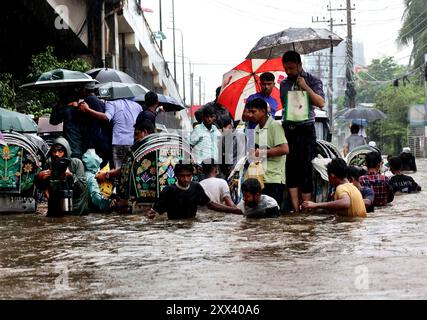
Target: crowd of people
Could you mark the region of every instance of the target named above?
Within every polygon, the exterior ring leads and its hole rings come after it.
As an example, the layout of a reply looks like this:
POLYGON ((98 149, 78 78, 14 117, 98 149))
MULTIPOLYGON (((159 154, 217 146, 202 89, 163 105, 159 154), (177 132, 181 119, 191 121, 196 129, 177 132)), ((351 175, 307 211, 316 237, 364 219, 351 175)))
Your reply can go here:
MULTIPOLYGON (((169 219, 194 218, 200 206, 222 212, 245 215, 250 218, 276 217, 282 213, 291 211, 295 213, 308 210, 323 209, 352 217, 364 217, 377 206, 383 206, 393 201, 395 191, 410 192, 421 190, 413 179, 402 174, 402 162, 396 157, 389 159, 390 170, 395 176, 390 179, 381 173, 382 159, 380 153, 372 152, 366 155, 366 168, 348 167, 343 159, 333 159, 327 166, 329 182, 335 190, 330 202, 312 203, 313 186, 312 161, 316 157, 315 107, 323 108, 325 103, 322 81, 303 70, 300 54, 294 51, 287 51, 282 58, 283 65, 288 77, 280 83, 281 103, 286 111, 281 122, 274 119, 279 103, 271 95, 276 79, 272 73, 266 72, 260 76, 261 91, 247 98, 242 118, 243 126, 237 124, 226 109, 216 100, 206 105, 196 114, 197 121, 189 138, 193 163, 177 163, 174 168, 176 183, 163 189, 153 207, 145 213, 148 218, 167 212, 169 219), (250 163, 262 168, 262 174, 248 177, 241 187, 242 199, 240 203, 233 203, 226 180, 238 162, 246 157, 250 163), (200 183, 194 181, 194 175, 198 175, 200 183), (194 167, 201 168, 200 174, 194 167)), ((55 140, 49 153, 50 158, 45 169, 36 176, 36 184, 50 202, 54 196, 49 188, 49 182, 58 175, 56 171, 64 159, 68 159, 60 180, 71 186, 73 199, 73 212, 77 214, 96 211, 107 212, 117 210, 118 200, 102 191, 99 184, 120 180, 122 162, 128 153, 137 150, 144 138, 156 132, 156 116, 160 110, 157 95, 153 92, 148 92, 145 97, 145 107, 129 99, 120 99, 104 102, 96 97, 93 84, 88 84, 81 90, 62 94, 58 105, 54 107, 50 120, 52 124, 64 123, 63 137, 55 140), (99 171, 107 165, 111 166, 109 170, 99 171)), ((354 125, 351 136, 346 143, 345 154, 358 145, 367 143, 357 136, 358 129, 354 125)))

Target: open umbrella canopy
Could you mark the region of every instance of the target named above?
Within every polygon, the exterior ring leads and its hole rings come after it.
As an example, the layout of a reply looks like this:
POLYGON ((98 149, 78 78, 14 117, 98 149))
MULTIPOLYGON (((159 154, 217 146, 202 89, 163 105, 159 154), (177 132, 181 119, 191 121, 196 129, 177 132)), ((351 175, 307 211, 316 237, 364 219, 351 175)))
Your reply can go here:
POLYGON ((386 119, 387 117, 388 116, 381 111, 375 108, 371 107, 363 107, 359 106, 355 108, 349 108, 344 112, 341 114, 341 118, 344 119, 348 120, 359 119, 364 119, 368 121, 373 121, 381 119, 386 119))
POLYGON ((86 74, 78 71, 74 71, 65 69, 56 69, 43 73, 39 76, 32 82, 22 85, 21 88, 36 89, 54 89, 64 87, 69 87, 81 85, 92 82, 98 82, 86 74))
POLYGON ((108 68, 97 68, 87 71, 86 74, 87 74, 101 83, 114 82, 131 83, 135 83, 136 85, 137 81, 136 80, 126 73, 119 70, 108 68))
POLYGON ((99 97, 109 100, 129 98, 133 98, 137 96, 142 96, 146 94, 149 90, 141 85, 139 84, 131 83, 111 82, 106 83, 98 85, 99 97))
POLYGON ((270 59, 280 57, 287 51, 292 50, 296 51, 301 54, 306 54, 321 50, 333 46, 337 46, 343 39, 326 29, 310 28, 289 28, 280 32, 262 37, 251 50, 246 59, 270 59))
POLYGON ((285 78, 285 74, 281 60, 281 58, 267 60, 265 59, 247 59, 243 62, 224 75, 221 91, 218 97, 218 103, 225 107, 231 114, 234 120, 240 120, 242 116, 244 108, 247 98, 251 95, 261 91, 260 79, 260 75, 265 72, 270 72, 274 74, 276 83, 270 96, 277 100, 278 104, 276 111, 282 109, 282 105, 280 97, 280 82, 285 78))
POLYGON ((10 131, 25 132, 37 132, 37 125, 31 117, 25 114, 9 110, 0 107, 0 131, 7 131, 12 130, 10 131))
POLYGON ((50 124, 50 118, 48 117, 40 117, 38 120, 38 125, 37 123, 38 128, 37 132, 40 134, 47 133, 59 133, 63 132, 63 123, 57 124, 59 125, 54 125, 50 124))
MULTIPOLYGON (((174 112, 183 110, 185 108, 183 104, 173 97, 161 94, 157 94, 160 107, 161 106, 163 106, 164 110, 168 112, 174 112)), ((143 96, 137 96, 132 100, 139 102, 145 102, 145 95, 143 96)))

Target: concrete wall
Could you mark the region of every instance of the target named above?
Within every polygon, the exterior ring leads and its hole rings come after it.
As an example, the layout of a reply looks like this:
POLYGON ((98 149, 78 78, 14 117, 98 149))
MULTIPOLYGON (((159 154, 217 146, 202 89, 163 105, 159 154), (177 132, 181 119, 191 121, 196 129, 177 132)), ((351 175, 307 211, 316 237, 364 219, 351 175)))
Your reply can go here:
POLYGON ((136 75, 136 78, 141 78, 143 83, 149 87, 152 83, 151 89, 155 89, 164 94, 172 96, 182 102, 178 89, 156 42, 153 38, 152 32, 143 14, 136 6, 136 1, 129 0, 124 2, 122 15, 118 17, 119 29, 119 34, 124 34, 126 51, 122 47, 123 52, 128 52, 127 56, 123 64, 123 55, 121 58, 121 64, 126 68, 127 72, 132 72, 130 66, 142 65, 141 75, 136 75), (147 74, 152 75, 152 79, 148 79, 147 74))

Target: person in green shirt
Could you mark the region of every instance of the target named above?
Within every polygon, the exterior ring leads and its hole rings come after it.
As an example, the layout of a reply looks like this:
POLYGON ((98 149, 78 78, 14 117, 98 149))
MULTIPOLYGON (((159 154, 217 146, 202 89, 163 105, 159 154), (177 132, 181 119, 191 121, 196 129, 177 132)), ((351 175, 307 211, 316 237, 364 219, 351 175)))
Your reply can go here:
POLYGON ((262 164, 265 172, 264 181, 264 188, 262 193, 275 199, 281 208, 283 204, 283 196, 285 188, 285 156, 289 151, 288 145, 281 122, 275 120, 269 116, 267 103, 261 97, 248 102, 246 107, 251 121, 257 123, 255 130, 255 150, 250 150, 250 156, 262 160, 262 164))

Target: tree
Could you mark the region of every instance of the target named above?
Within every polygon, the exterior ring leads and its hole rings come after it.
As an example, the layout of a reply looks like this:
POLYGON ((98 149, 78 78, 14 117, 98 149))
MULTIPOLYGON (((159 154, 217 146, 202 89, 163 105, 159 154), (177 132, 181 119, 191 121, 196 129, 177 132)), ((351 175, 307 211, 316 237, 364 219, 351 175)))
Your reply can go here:
POLYGON ((413 44, 413 49, 411 55, 412 66, 419 67, 424 64, 424 55, 427 51, 427 17, 426 4, 425 0, 405 0, 405 10, 403 16, 403 23, 398 36, 398 42, 405 45, 413 44))
POLYGON ((395 79, 401 79, 405 73, 405 67, 396 63, 393 57, 384 57, 379 59, 374 59, 368 67, 366 71, 358 73, 357 80, 357 103, 374 103, 376 107, 382 111, 387 115, 387 119, 383 121, 370 122, 367 128, 367 133, 370 140, 374 140, 384 153, 389 154, 398 154, 407 143, 408 113, 409 107, 415 104, 424 103, 424 89, 420 82, 419 75, 414 75, 405 77, 405 81, 400 81, 399 86, 395 86, 395 79))
MULTIPOLYGON (((55 104, 58 99, 56 93, 51 90, 41 91, 35 91, 18 88, 22 84, 17 80, 14 81, 11 74, 0 74, 0 104, 6 108, 12 109, 27 114, 32 114, 36 118, 51 112, 51 107, 55 104)), ((91 65, 84 60, 79 58, 61 61, 55 56, 53 47, 47 47, 45 52, 32 56, 31 63, 29 67, 29 72, 27 76, 27 81, 31 81, 42 73, 55 69, 60 68, 79 71, 83 72, 91 69, 91 65)))
POLYGON ((415 104, 424 103, 424 91, 422 86, 418 85, 415 82, 401 87, 387 86, 376 94, 375 99, 376 107, 384 112, 387 116, 386 121, 377 121, 369 125, 368 130, 368 134, 371 140, 375 140, 379 146, 383 153, 397 155, 407 143, 408 113, 409 107, 415 104))
POLYGON ((367 71, 358 73, 359 80, 357 84, 357 103, 373 103, 375 99, 375 95, 382 90, 384 85, 380 81, 390 81, 401 75, 404 71, 404 66, 399 65, 395 62, 393 57, 385 57, 381 59, 373 59, 371 63, 367 68, 367 71))

